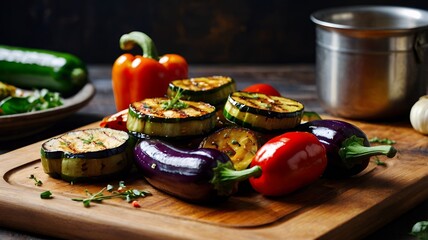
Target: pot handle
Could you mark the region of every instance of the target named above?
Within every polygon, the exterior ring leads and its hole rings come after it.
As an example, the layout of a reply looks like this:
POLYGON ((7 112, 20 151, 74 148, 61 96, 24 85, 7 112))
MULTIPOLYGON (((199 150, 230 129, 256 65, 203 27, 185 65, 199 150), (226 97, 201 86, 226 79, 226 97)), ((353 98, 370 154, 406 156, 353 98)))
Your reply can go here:
POLYGON ((417 62, 422 63, 424 62, 424 57, 426 49, 428 46, 427 32, 425 31, 422 32, 416 35, 415 40, 414 49, 416 54, 416 58, 417 62))

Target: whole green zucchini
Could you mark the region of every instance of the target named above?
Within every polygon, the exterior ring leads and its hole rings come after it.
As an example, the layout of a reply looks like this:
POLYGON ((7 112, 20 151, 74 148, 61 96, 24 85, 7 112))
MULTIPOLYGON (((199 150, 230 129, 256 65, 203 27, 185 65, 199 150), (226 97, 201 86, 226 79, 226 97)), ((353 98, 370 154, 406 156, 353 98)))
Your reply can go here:
POLYGON ((20 88, 29 89, 38 89, 45 88, 51 91, 59 92, 62 96, 67 97, 72 95, 79 91, 88 81, 88 73, 85 64, 76 56, 66 53, 37 49, 24 48, 0 45, 0 81, 13 85, 20 88))

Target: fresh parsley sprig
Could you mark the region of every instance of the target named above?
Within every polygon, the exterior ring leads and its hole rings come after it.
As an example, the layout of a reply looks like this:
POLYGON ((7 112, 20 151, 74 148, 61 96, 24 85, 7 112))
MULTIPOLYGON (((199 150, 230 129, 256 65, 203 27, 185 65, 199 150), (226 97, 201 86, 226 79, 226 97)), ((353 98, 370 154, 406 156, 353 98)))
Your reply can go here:
POLYGON ((34 90, 31 95, 25 96, 10 96, 0 101, 0 113, 5 115, 21 113, 37 111, 57 107, 63 105, 63 102, 61 98, 59 93, 55 92, 51 92, 46 89, 42 89, 38 90, 34 90))
POLYGON ((414 236, 419 240, 428 240, 428 221, 422 221, 418 222, 413 226, 410 234, 414 236))

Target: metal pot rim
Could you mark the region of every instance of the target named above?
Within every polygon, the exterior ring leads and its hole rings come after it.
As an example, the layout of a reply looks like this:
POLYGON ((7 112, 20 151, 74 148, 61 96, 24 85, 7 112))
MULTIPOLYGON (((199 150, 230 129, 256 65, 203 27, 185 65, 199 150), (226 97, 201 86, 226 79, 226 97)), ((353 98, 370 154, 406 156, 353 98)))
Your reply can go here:
POLYGON ((319 26, 329 28, 341 30, 377 31, 412 31, 423 28, 428 28, 428 11, 413 8, 397 6, 378 6, 374 5, 368 6, 361 5, 363 6, 354 6, 330 8, 314 12, 310 17, 313 22, 319 26), (354 24, 352 25, 348 22, 354 20, 358 17, 362 17, 364 16, 377 17, 381 20, 387 19, 402 20, 402 25, 396 23, 399 21, 393 21, 395 25, 389 24, 385 26, 363 25, 354 24))

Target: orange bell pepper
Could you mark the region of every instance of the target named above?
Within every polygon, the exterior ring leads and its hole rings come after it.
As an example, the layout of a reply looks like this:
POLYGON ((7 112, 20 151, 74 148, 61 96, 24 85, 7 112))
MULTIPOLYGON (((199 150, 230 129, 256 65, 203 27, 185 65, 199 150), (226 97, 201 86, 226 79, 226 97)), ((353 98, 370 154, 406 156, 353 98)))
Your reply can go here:
POLYGON ((124 50, 131 50, 137 44, 143 49, 143 56, 137 55, 135 56, 129 53, 125 53, 117 58, 112 67, 112 85, 117 112, 126 109, 133 102, 142 100, 146 98, 159 97, 165 96, 169 84, 172 80, 188 78, 188 65, 186 61, 182 56, 175 54, 169 54, 159 57, 155 46, 151 38, 142 32, 132 32, 122 36, 120 40, 120 47, 124 50))

